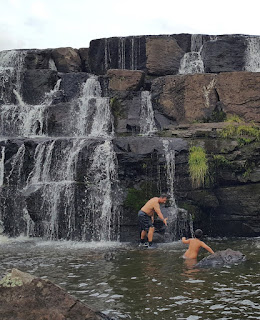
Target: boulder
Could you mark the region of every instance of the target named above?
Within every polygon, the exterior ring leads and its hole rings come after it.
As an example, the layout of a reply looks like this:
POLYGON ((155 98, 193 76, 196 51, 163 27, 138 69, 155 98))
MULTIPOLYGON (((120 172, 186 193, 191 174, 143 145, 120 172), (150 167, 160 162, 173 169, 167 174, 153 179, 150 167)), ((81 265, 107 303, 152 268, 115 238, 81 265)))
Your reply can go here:
POLYGON ((196 74, 192 75, 184 75, 168 76, 157 78, 152 83, 152 99, 155 107, 169 118, 174 120, 179 123, 188 122, 205 119, 211 116, 217 105, 218 99, 215 88, 216 75, 208 74, 196 74))
POLYGON ((168 117, 180 123, 191 123, 195 121, 207 121, 211 119, 218 113, 237 115, 246 121, 260 122, 260 114, 259 110, 260 106, 260 74, 252 72, 228 72, 217 74, 202 74, 166 76, 157 78, 153 80, 151 89, 154 107, 168 117))
POLYGON ((54 89, 54 87, 58 80, 58 76, 56 71, 52 70, 44 69, 39 69, 37 70, 26 70, 24 75, 24 79, 22 87, 22 97, 25 103, 34 105, 42 103, 44 99, 46 93, 47 93, 54 89))
POLYGON ((218 251, 204 258, 198 263, 193 267, 196 268, 200 268, 217 267, 222 266, 235 264, 246 261, 246 258, 244 254, 243 254, 239 251, 235 251, 231 249, 227 249, 222 251, 218 251))
POLYGON ((58 71, 67 73, 68 72, 77 72, 81 71, 81 60, 77 50, 74 49, 70 47, 63 47, 61 48, 53 49, 51 53, 52 58, 58 71))
POLYGON ((28 50, 26 55, 25 58, 25 68, 29 70, 36 69, 48 69, 50 68, 51 50, 49 49, 43 50, 39 50, 35 49, 37 50, 28 50))
POLYGON ((1 320, 55 320, 73 319, 74 320, 105 320, 112 319, 100 312, 94 310, 68 294, 65 290, 49 281, 41 279, 13 268, 12 272, 0 281, 0 316, 1 320))
POLYGON ((242 71, 244 67, 245 61, 245 52, 247 47, 246 38, 243 36, 229 35, 231 36, 227 36, 217 37, 217 39, 213 41, 209 41, 204 44, 201 53, 204 65, 204 71, 207 73, 214 73, 236 71, 242 71))
POLYGON ((89 48, 80 48, 78 51, 80 57, 82 62, 82 71, 87 72, 89 72, 90 69, 89 64, 89 48))
POLYGON ((145 75, 143 71, 129 70, 125 70, 111 69, 107 71, 107 75, 109 79, 109 83, 108 88, 111 90, 123 91, 128 90, 126 91, 132 90, 134 91, 139 90, 142 85, 143 87, 144 81, 144 77, 145 75))
POLYGON ((252 72, 229 72, 225 73, 220 73, 216 78, 216 89, 223 107, 223 111, 228 114, 235 114, 239 116, 247 121, 252 121, 260 123, 260 73, 252 72))
POLYGON ((179 46, 177 42, 174 38, 168 37, 150 37, 146 39, 146 55, 147 57, 146 66, 148 74, 159 76, 164 75, 173 74, 177 74, 180 66, 180 61, 184 54, 184 52, 179 46))

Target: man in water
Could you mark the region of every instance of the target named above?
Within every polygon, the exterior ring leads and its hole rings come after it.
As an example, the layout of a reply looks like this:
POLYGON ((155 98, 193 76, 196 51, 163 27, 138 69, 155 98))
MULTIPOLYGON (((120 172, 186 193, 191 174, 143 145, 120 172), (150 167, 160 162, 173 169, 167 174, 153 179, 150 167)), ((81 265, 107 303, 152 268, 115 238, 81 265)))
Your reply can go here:
POLYGON ((163 194, 159 197, 155 197, 149 200, 141 209, 138 213, 138 219, 140 227, 141 233, 141 241, 140 245, 148 246, 148 247, 152 247, 152 243, 154 231, 155 229, 153 224, 154 220, 154 213, 156 212, 158 216, 164 223, 167 227, 167 219, 169 218, 164 218, 164 217, 160 209, 160 204, 165 204, 167 200, 168 196, 164 194, 163 194), (148 245, 146 243, 146 234, 148 238, 148 245))
POLYGON ((185 237, 182 237, 182 242, 186 244, 189 244, 189 248, 188 249, 185 253, 183 257, 189 259, 196 259, 198 255, 201 246, 209 252, 213 254, 214 252, 211 248, 202 241, 199 239, 203 237, 203 233, 201 229, 197 229, 194 234, 195 236, 195 238, 186 239, 185 237))

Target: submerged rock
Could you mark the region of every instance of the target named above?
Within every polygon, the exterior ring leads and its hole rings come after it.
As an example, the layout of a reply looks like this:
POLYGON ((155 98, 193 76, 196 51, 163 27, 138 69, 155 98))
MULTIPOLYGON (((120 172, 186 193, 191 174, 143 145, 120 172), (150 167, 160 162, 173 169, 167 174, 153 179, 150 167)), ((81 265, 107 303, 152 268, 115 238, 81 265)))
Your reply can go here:
POLYGON ((0 282, 0 319, 3 320, 41 320, 63 320, 67 319, 80 320, 85 320, 89 319, 94 320, 109 320, 110 318, 104 314, 93 310, 67 293, 61 288, 50 281, 41 279, 15 269, 13 269, 11 273, 4 277, 0 282))
POLYGON ((235 251, 233 250, 228 248, 228 249, 222 251, 218 251, 211 255, 204 258, 198 263, 195 266, 195 268, 199 268, 216 267, 220 266, 236 264, 245 261, 246 259, 245 255, 243 254, 239 251, 235 251))

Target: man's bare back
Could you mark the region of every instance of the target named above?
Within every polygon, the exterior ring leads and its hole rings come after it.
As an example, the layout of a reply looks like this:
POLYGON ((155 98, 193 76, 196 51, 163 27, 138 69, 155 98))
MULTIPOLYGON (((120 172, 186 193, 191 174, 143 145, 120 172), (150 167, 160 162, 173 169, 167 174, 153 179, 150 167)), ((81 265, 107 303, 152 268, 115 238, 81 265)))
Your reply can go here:
MULTIPOLYGON (((184 236, 182 239, 182 243, 189 244, 189 247, 187 251, 185 252, 184 257, 190 259, 196 259, 198 255, 200 248, 202 247, 211 253, 214 253, 214 251, 207 245, 202 241, 197 238, 193 238, 187 239, 184 236)), ((196 235, 196 233, 197 229, 195 232, 195 237, 196 235)), ((199 230, 202 232, 200 229, 199 230)))
POLYGON ((159 198, 157 197, 155 197, 151 199, 141 208, 141 211, 145 212, 147 215, 152 216, 154 213, 155 211, 158 215, 158 212, 162 212, 160 210, 159 201, 158 203, 159 198))

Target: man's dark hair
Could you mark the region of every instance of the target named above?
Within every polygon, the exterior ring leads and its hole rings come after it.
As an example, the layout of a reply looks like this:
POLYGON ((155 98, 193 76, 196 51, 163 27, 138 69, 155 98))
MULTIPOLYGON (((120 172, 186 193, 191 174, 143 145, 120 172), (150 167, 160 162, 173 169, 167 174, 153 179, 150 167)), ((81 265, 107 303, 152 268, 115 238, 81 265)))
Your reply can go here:
POLYGON ((161 195, 160 193, 160 198, 165 198, 169 199, 171 197, 166 193, 162 193, 161 195))
POLYGON ((200 237, 201 239, 203 235, 203 231, 201 229, 197 229, 194 234, 196 238, 200 239, 200 237))

